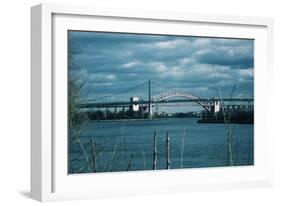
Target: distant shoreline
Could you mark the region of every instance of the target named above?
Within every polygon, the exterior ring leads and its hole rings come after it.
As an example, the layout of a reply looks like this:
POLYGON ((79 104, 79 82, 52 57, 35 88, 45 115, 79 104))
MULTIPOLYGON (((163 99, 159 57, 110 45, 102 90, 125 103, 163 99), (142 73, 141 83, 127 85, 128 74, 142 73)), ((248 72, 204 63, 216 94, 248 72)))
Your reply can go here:
POLYGON ((84 123, 102 122, 123 122, 138 121, 151 121, 162 120, 177 119, 189 118, 190 120, 191 118, 200 119, 197 117, 184 117, 180 118, 174 117, 170 117, 172 118, 161 118, 145 119, 117 119, 113 120, 115 119, 109 120, 91 120, 84 123))
MULTIPOLYGON (((216 123, 220 124, 224 123, 224 120, 220 119, 201 119, 198 117, 171 117, 169 118, 162 118, 144 119, 120 119, 102 120, 90 120, 83 123, 87 123, 104 122, 127 122, 144 121, 156 121, 161 120, 178 119, 197 119, 197 123, 202 124, 206 123, 210 123, 214 124, 216 123)), ((245 119, 247 120, 231 120, 230 123, 237 124, 253 124, 253 120, 245 119)))

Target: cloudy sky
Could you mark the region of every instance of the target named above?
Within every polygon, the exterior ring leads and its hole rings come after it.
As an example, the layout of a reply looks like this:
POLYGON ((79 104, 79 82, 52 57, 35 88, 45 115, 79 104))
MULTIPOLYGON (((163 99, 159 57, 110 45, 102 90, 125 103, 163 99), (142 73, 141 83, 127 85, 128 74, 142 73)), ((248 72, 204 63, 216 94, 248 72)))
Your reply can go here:
MULTIPOLYGON (((155 95, 165 91, 171 91, 175 90, 188 91, 201 97, 218 97, 217 91, 219 91, 222 97, 228 98, 234 85, 236 85, 234 97, 244 97, 248 98, 253 97, 253 92, 254 40, 198 37, 157 35, 123 34, 117 33, 87 32, 69 31, 69 74, 71 78, 77 77, 88 80, 85 86, 88 92, 88 98, 95 99, 117 93, 144 83, 151 79, 152 89, 152 94, 155 95)), ((148 91, 144 87, 142 91, 148 91)))

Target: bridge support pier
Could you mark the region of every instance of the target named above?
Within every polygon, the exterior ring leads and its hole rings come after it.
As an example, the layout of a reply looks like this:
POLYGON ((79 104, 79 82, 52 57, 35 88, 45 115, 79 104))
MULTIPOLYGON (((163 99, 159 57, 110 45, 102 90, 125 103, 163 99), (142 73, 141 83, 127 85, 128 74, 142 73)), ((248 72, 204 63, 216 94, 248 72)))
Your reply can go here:
POLYGON ((149 117, 151 120, 153 116, 152 105, 153 104, 149 104, 149 117))
POLYGON ((114 115, 114 119, 117 119, 117 106, 115 106, 114 115))
POLYGON ((109 111, 107 106, 106 111, 106 119, 108 119, 108 117, 109 111))

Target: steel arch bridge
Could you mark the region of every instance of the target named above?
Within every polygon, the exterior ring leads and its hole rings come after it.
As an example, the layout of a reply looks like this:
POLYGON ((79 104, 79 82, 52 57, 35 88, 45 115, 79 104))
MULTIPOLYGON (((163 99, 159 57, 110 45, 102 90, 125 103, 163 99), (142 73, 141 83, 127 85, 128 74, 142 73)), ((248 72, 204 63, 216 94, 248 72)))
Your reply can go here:
MULTIPOLYGON (((220 110, 220 106, 225 106, 225 101, 230 103, 237 102, 233 106, 239 106, 238 102, 243 103, 241 102, 248 103, 253 102, 253 98, 202 98, 187 91, 182 91, 174 90, 160 93, 152 96, 152 88, 150 79, 149 81, 140 84, 111 94, 93 99, 89 99, 80 103, 79 107, 83 109, 95 108, 99 109, 102 108, 114 108, 116 113, 117 108, 123 108, 123 112, 125 107, 131 107, 134 105, 138 105, 144 107, 148 107, 150 115, 152 112, 152 105, 174 103, 194 102, 210 113, 214 113, 220 110), (137 97, 137 101, 132 100, 131 97, 137 97)), ((161 87, 164 86, 159 84, 155 86, 161 87)))
POLYGON ((187 101, 194 102, 203 107, 206 111, 210 113, 213 112, 212 107, 216 106, 217 103, 218 105, 218 100, 212 99, 204 99, 189 92, 185 91, 171 91, 167 92, 161 93, 152 97, 152 103, 156 103, 175 102, 180 102, 187 101))

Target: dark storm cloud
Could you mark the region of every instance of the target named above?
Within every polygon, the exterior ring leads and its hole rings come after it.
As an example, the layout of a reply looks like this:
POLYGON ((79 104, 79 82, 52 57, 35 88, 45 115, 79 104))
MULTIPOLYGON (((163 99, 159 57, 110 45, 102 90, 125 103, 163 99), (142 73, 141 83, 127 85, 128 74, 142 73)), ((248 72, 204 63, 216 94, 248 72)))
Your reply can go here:
POLYGON ((147 42, 154 42, 160 40, 168 40, 174 38, 169 36, 153 35, 139 35, 120 33, 115 33, 95 32, 86 32, 70 31, 69 33, 69 37, 74 39, 75 38, 80 39, 78 40, 81 44, 86 45, 90 43, 101 44, 103 47, 107 47, 111 45, 118 44, 135 44, 147 42))
POLYGON ((237 85, 236 96, 243 97, 253 97, 253 40, 211 38, 193 37, 174 36, 144 35, 94 32, 75 32, 73 31, 69 33, 69 53, 70 59, 69 74, 72 76, 78 76, 87 79, 86 87, 90 90, 89 96, 93 98, 97 95, 107 95, 142 83, 150 79, 152 80, 154 94, 170 90, 184 90, 190 91, 204 97, 208 97, 217 96, 217 89, 221 90, 223 96, 229 95, 234 84, 237 85))
POLYGON ((195 54, 195 56, 198 62, 201 63, 216 65, 228 66, 236 68, 253 68, 254 61, 253 56, 253 45, 248 43, 249 41, 244 40, 245 42, 237 40, 224 40, 222 41, 216 40, 204 50, 200 51, 195 54))

